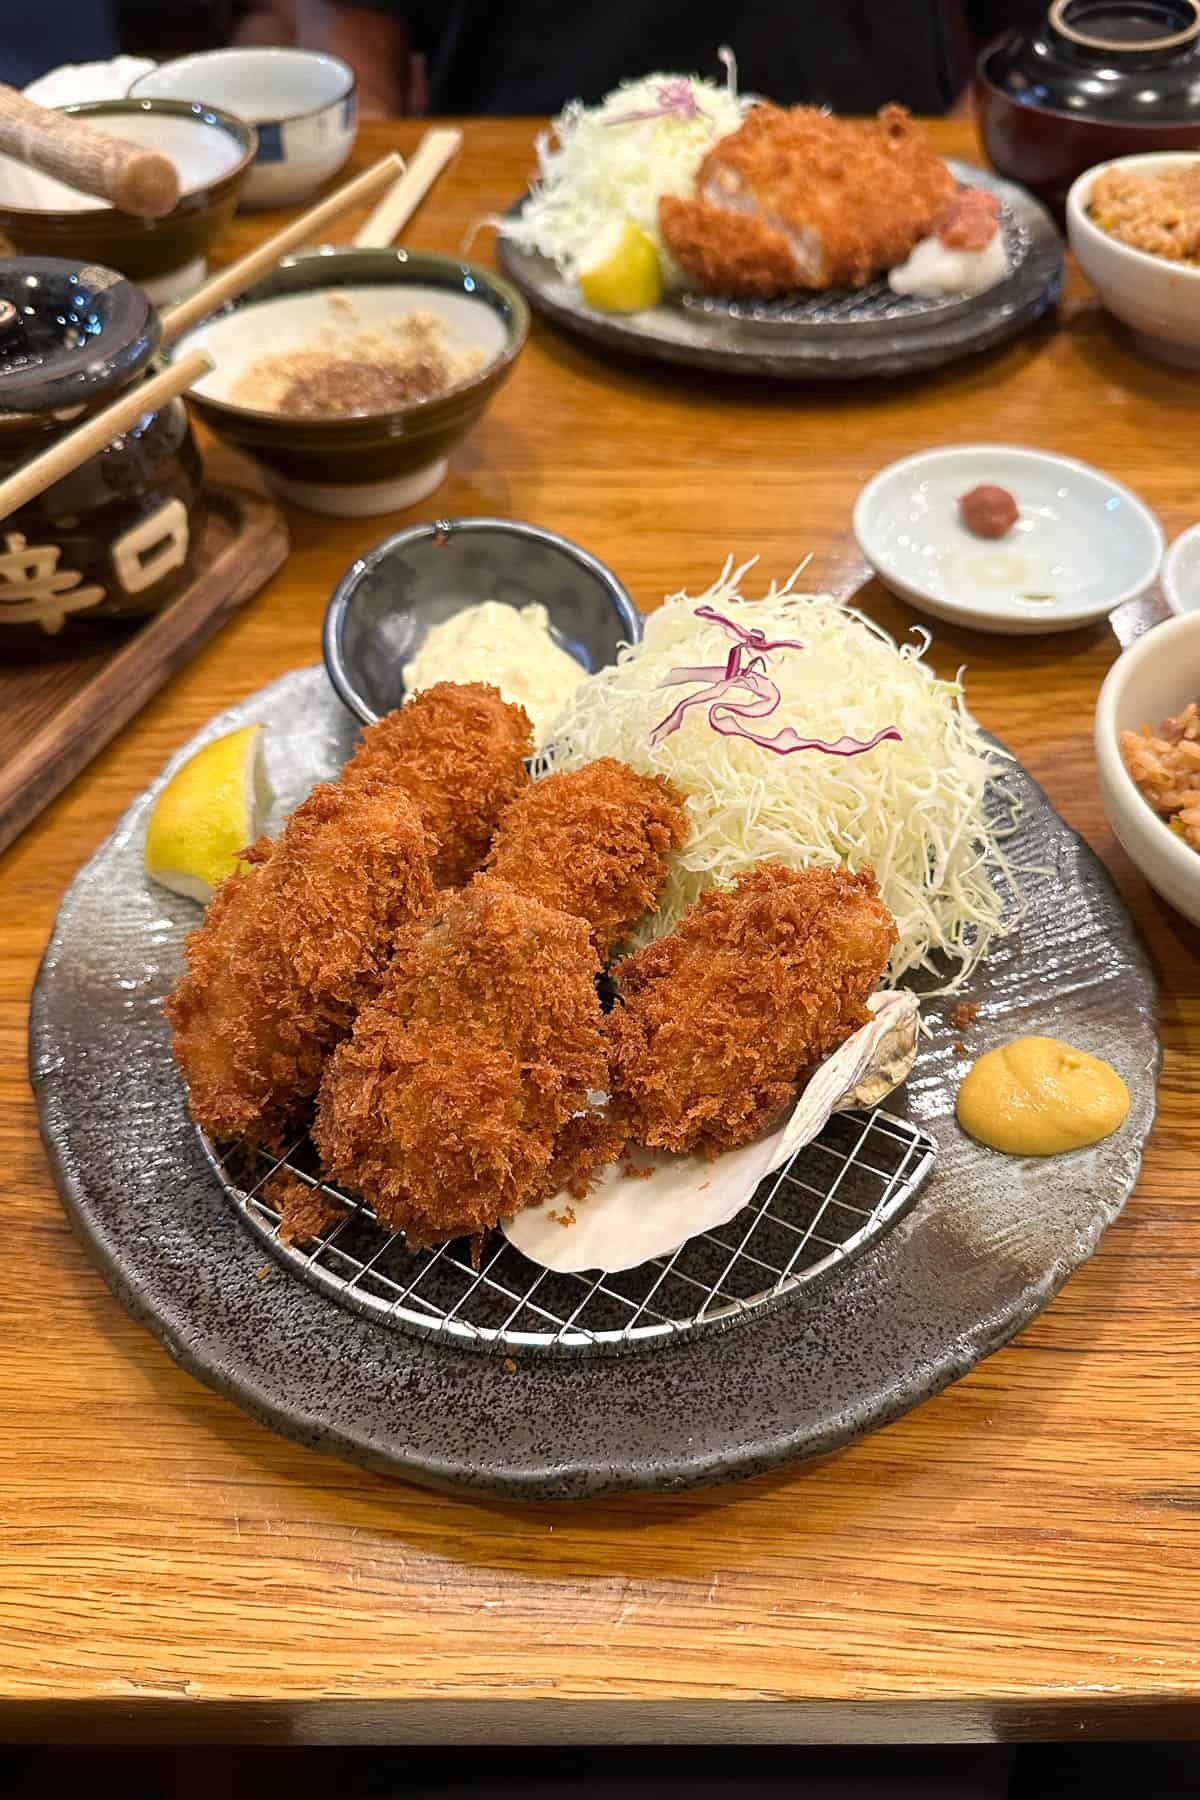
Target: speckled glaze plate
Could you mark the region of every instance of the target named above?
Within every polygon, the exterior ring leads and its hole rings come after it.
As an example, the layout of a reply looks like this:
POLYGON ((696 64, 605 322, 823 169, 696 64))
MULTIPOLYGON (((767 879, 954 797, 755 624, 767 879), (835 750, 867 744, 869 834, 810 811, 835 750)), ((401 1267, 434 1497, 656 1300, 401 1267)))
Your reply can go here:
MULTIPOLYGON (((1001 343, 1029 326, 1054 304, 1062 287, 1063 243, 1050 214, 1025 189, 969 164, 948 158, 947 165, 959 181, 997 194, 1012 270, 1005 281, 976 298, 934 301, 895 296, 881 279, 862 291, 836 290, 824 294, 786 298, 766 306, 685 292, 639 314, 608 315, 586 305, 575 283, 563 276, 549 259, 498 238, 499 264, 535 308, 567 329, 621 352, 737 374, 762 375, 786 380, 849 379, 917 373, 1001 343)), ((524 199, 510 210, 519 214, 524 199)))
MULTIPOLYGON (((189 1119, 161 1011, 197 910, 146 881, 141 864, 142 833, 160 781, 133 805, 66 894, 32 999, 31 1064, 44 1135, 68 1214, 114 1291, 185 1368, 282 1433, 394 1475, 513 1498, 580 1497, 621 1490, 673 1490, 741 1476, 842 1447, 936 1393, 1028 1323, 1090 1254, 1131 1193, 1153 1116, 1158 1057, 1153 976, 1127 913, 1099 861, 1061 821, 1031 779, 1013 771, 1023 815, 1010 851, 1029 868, 1026 917, 990 958, 968 997, 982 1004, 965 1054, 940 1002, 926 1003, 931 1030, 909 1084, 887 1103, 926 1128, 939 1144, 936 1165, 911 1213, 845 1273, 750 1322, 630 1358, 501 1358, 429 1343, 377 1324, 272 1267, 263 1280, 264 1249, 235 1218, 189 1119), (1007 1160, 965 1139, 953 1120, 954 1091, 971 1056, 1026 1031, 1052 1033, 1113 1062, 1130 1086, 1133 1110, 1119 1135, 1093 1149, 1045 1162, 1007 1160)), ((316 668, 291 674, 212 722, 179 754, 252 721, 268 725, 268 765, 282 811, 343 762, 358 729, 316 668)))

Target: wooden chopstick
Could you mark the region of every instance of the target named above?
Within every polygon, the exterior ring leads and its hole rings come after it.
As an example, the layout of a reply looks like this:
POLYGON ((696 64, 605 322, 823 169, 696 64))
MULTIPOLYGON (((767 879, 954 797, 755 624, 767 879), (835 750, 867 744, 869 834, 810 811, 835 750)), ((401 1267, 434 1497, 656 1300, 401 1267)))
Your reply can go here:
POLYGON ((262 244, 203 284, 197 291, 162 314, 162 345, 169 345, 199 321, 268 273, 285 253, 305 243, 347 211, 371 197, 392 181, 403 167, 402 159, 394 151, 299 217, 262 244))
POLYGON ((399 231, 412 215, 440 174, 461 147, 463 135, 459 128, 432 128, 426 132, 403 173, 383 196, 354 239, 355 247, 384 247, 391 244, 399 231))
POLYGON ((147 412, 164 406, 215 366, 208 352, 196 349, 172 364, 159 374, 128 389, 111 404, 60 439, 46 451, 0 481, 0 520, 4 519, 70 473, 136 423, 147 412))

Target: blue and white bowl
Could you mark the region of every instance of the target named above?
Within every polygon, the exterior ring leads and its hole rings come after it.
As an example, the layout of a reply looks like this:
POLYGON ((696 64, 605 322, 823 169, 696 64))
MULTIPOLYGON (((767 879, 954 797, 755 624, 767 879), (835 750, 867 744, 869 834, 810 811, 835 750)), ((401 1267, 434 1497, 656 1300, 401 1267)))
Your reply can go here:
POLYGON ((184 56, 162 64, 132 83, 131 96, 175 98, 218 107, 254 125, 258 136, 258 151, 242 196, 242 205, 253 208, 283 207, 302 203, 343 167, 353 147, 357 126, 357 98, 354 71, 339 58, 319 52, 281 47, 277 48, 233 48, 184 56))

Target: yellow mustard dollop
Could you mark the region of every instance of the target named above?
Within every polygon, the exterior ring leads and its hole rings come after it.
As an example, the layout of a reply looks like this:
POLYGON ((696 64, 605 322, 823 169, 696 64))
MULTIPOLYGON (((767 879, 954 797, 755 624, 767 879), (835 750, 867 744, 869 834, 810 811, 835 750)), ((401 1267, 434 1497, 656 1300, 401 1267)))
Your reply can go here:
POLYGON ((1123 1123, 1131 1102, 1125 1083, 1108 1063, 1050 1037, 1028 1036, 988 1052, 975 1063, 960 1086, 957 1103, 957 1120, 968 1133, 988 1146, 1015 1156, 1048 1156, 1091 1145, 1112 1134, 1123 1123))

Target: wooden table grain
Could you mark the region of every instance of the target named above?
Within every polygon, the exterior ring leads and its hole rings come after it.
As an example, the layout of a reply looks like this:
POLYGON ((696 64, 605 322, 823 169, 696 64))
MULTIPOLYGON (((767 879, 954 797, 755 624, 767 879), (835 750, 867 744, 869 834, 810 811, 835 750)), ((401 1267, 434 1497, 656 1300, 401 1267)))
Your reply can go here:
MULTIPOLYGON (((368 1475, 275 1437, 180 1371, 110 1295, 66 1227, 41 1148, 25 1070, 26 1002, 63 887, 170 753, 210 716, 288 669, 318 660, 321 611, 352 557, 400 520, 332 521, 294 512, 291 562, 0 860, 0 1164, 4 1215, 0 1283, 0 1733, 7 1737, 328 1741, 881 1740, 1200 1734, 1200 1197, 1200 939, 1154 897, 1118 849, 1101 812, 1091 744, 1092 705, 1117 648, 1107 627, 1049 638, 995 639, 935 625, 934 665, 947 673, 966 663, 972 708, 1016 752, 1113 870, 1161 975, 1165 1059, 1159 1120, 1136 1195, 1089 1264, 1021 1338, 911 1415, 836 1459, 698 1495, 522 1507, 448 1498, 368 1475)), ((806 388, 754 384, 613 361, 542 325, 492 412, 453 458, 449 482, 413 516, 498 513, 554 527, 611 563, 643 606, 710 581, 727 554, 760 555, 764 579, 814 553, 814 580, 840 560, 856 491, 886 461, 926 446, 985 438, 1089 457, 1142 493, 1172 536, 1196 517, 1196 381, 1136 357, 1073 272, 1058 317, 1006 348, 916 381, 806 388)), ((464 150, 409 228, 412 245, 456 252, 470 227, 520 191, 530 162, 530 123, 469 122, 464 150)), ((355 163, 416 141, 418 126, 364 128, 355 163)), ((894 633, 907 632, 916 614, 871 585, 865 607, 894 633)), ((973 154, 970 127, 949 121, 933 129, 946 152, 973 154)), ((240 220, 225 250, 244 249, 270 221, 240 220)))

